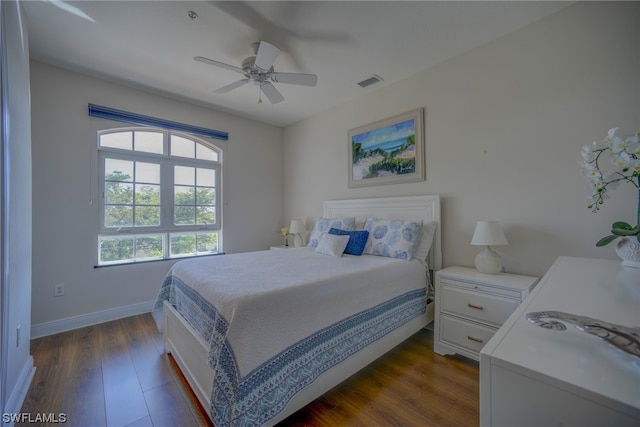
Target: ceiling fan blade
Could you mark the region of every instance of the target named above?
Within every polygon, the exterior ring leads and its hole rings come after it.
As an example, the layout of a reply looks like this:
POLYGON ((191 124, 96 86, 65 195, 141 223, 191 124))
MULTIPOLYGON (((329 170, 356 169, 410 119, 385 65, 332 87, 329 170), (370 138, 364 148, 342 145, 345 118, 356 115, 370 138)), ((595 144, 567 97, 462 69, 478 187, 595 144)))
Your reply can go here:
POLYGON ((281 102, 285 99, 278 90, 269 82, 263 82, 260 87, 262 91, 270 102, 274 104, 281 102))
POLYGON ((54 6, 69 13, 84 19, 95 23, 95 20, 81 10, 77 7, 70 4, 63 0, 45 0, 54 6))
POLYGON ((271 74, 271 78, 274 82, 290 84, 309 86, 315 86, 317 83, 317 75, 313 74, 275 72, 271 74))
POLYGON ((241 74, 245 74, 243 70, 241 68, 237 67, 217 61, 200 56, 196 56, 198 57, 194 57, 194 60, 198 62, 223 68, 240 73, 241 74))
POLYGON ((222 87, 214 91, 215 93, 222 94, 226 93, 232 90, 242 86, 246 84, 251 80, 248 79, 243 79, 222 87))
POLYGON ((264 71, 268 71, 273 65, 276 59, 280 53, 280 49, 273 45, 265 41, 261 41, 257 52, 255 61, 254 65, 264 71))

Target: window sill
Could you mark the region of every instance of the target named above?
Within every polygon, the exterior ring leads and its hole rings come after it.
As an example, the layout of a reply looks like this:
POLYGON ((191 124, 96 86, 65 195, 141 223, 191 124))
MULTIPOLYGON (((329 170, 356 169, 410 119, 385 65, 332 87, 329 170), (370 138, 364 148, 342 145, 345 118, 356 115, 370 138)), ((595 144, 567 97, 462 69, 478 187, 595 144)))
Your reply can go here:
POLYGON ((225 252, 218 252, 220 253, 206 255, 194 256, 190 256, 171 258, 156 259, 152 260, 142 261, 136 261, 119 263, 98 265, 94 265, 94 269, 125 266, 138 265, 168 261, 178 261, 188 259, 199 258, 203 258, 222 255, 225 255, 225 252))

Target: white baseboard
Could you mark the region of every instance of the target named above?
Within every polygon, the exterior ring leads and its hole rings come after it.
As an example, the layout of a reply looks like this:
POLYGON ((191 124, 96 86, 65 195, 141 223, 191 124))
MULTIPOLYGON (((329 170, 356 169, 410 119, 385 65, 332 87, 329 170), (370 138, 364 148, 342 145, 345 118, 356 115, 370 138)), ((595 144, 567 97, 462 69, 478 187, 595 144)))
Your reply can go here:
POLYGON ((132 316, 151 312, 155 300, 140 303, 109 309, 92 313, 84 314, 53 321, 32 325, 31 330, 31 338, 37 338, 84 327, 106 322, 132 316))
MULTIPOLYGON (((5 414, 17 414, 20 412, 36 370, 32 356, 29 355, 22 369, 19 377, 14 388, 10 393, 6 403, 5 414)), ((13 427, 14 422, 1 424, 7 427, 13 427)), ((0 420, 1 422, 5 420, 0 420)))

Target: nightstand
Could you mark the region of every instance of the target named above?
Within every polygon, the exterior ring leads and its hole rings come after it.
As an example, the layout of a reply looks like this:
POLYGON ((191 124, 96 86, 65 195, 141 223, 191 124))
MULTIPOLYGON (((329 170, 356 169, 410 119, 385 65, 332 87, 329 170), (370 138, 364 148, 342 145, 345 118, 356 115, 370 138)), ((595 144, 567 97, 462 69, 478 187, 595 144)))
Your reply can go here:
POLYGON ((434 352, 444 355, 457 353, 479 361, 479 353, 482 348, 502 325, 534 287, 539 278, 505 273, 495 275, 479 273, 476 269, 454 266, 436 272, 435 279, 434 352))

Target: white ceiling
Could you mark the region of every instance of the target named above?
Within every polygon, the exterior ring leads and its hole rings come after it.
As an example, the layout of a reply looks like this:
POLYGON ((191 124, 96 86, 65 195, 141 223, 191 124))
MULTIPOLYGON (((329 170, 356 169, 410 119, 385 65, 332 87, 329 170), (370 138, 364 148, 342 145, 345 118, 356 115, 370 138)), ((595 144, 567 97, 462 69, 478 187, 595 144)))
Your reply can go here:
POLYGON ((23 1, 28 26, 31 57, 36 60, 180 98, 278 126, 286 126, 351 99, 407 77, 522 27, 567 6, 569 2, 533 1, 464 2, 396 1, 279 1, 275 2, 155 1, 50 1, 23 1), (274 105, 265 100, 258 105, 258 86, 247 85, 226 94, 215 94, 213 90, 243 78, 234 72, 193 61, 193 57, 202 56, 236 66, 246 57, 252 54, 251 43, 265 39, 283 50, 275 63, 276 71, 314 73, 318 75, 317 87, 275 84, 285 98, 284 102, 274 105), (385 81, 364 89, 356 83, 375 73, 385 81), (195 21, 188 18, 187 11, 194 11, 199 15, 195 21))

